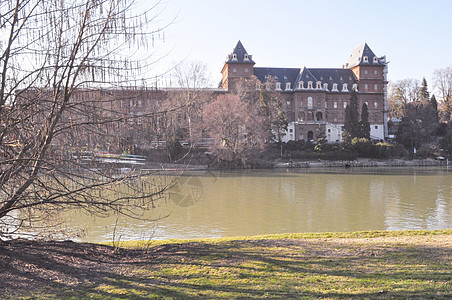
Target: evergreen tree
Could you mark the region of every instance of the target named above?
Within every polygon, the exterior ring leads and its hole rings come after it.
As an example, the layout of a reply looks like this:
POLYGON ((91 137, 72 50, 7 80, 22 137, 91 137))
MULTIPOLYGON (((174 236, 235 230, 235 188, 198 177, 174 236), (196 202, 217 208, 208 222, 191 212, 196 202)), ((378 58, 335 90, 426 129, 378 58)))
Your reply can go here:
POLYGON ((424 77, 422 81, 420 91, 419 89, 420 95, 420 101, 424 104, 428 103, 430 99, 430 94, 428 90, 428 86, 425 77, 424 77))
POLYGON ((368 108, 366 103, 364 103, 362 107, 361 117, 360 128, 360 138, 365 138, 369 140, 370 140, 370 126, 369 119, 368 108))
POLYGON ((432 108, 436 113, 437 116, 438 114, 438 106, 437 101, 435 95, 432 95, 431 99, 430 100, 430 104, 432 108))
POLYGON ((346 106, 345 113, 345 122, 344 127, 346 131, 350 134, 352 138, 357 137, 360 135, 359 113, 358 110, 358 101, 357 94, 355 90, 352 90, 351 94, 350 103, 350 104, 346 106))

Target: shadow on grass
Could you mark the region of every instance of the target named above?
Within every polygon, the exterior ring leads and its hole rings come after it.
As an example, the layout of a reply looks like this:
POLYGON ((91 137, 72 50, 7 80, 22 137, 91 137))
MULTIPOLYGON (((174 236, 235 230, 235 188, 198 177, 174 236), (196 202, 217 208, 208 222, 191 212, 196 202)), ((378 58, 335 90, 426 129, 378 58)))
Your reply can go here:
POLYGON ((233 241, 214 244, 195 243, 164 245, 152 248, 149 254, 141 250, 115 250, 109 246, 63 242, 49 242, 45 243, 16 242, 0 246, 0 296, 14 298, 21 296, 35 296, 43 298, 76 299, 92 298, 97 299, 122 299, 167 298, 187 299, 204 298, 296 298, 305 297, 360 298, 447 298, 452 295, 452 283, 451 250, 446 247, 409 244, 389 245, 383 243, 368 245, 356 244, 346 245, 336 242, 297 240, 256 240, 252 241, 233 241))

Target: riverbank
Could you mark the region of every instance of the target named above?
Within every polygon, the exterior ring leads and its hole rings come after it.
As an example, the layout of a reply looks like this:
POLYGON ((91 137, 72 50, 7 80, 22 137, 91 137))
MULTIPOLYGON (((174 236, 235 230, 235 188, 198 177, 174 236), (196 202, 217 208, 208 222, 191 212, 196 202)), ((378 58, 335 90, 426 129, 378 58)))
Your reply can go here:
MULTIPOLYGON (((444 160, 424 159, 414 159, 410 160, 404 159, 391 159, 381 160, 361 158, 362 159, 333 161, 327 160, 287 160, 277 159, 270 162, 266 161, 261 163, 257 162, 250 168, 261 169, 301 168, 347 168, 354 167, 363 168, 386 167, 405 167, 428 166, 452 166, 452 162, 444 160)), ((144 172, 163 171, 176 171, 180 172, 187 171, 218 170, 225 169, 220 167, 213 167, 206 164, 193 164, 171 163, 148 163, 140 170, 144 172)))
POLYGON ((62 242, 34 242, 18 241, 0 244, 0 298, 66 299, 173 298, 179 299, 196 298, 222 299, 241 298, 374 298, 430 298, 445 299, 452 296, 452 230, 435 231, 388 231, 347 233, 289 234, 266 236, 190 241, 145 242, 116 245, 122 247, 84 243, 62 242))
POLYGON ((400 159, 391 159, 383 160, 367 159, 363 158, 350 161, 346 160, 334 161, 323 160, 313 161, 300 161, 276 162, 275 164, 275 168, 339 168, 343 167, 347 168, 352 167, 399 167, 432 166, 445 166, 450 165, 450 162, 448 161, 429 159, 414 159, 410 160, 400 159))

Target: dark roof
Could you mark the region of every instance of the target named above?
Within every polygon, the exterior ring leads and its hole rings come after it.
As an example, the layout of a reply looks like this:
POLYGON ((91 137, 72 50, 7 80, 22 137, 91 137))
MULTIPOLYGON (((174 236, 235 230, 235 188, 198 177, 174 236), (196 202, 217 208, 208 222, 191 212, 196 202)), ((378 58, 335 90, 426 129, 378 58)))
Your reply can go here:
POLYGON ((377 57, 366 43, 364 43, 353 50, 346 63, 344 67, 347 68, 352 68, 359 65, 359 66, 366 65, 385 65, 384 61, 377 57), (364 57, 367 57, 367 60, 364 59, 364 57))
POLYGON ((331 68, 309 68, 310 73, 315 77, 317 81, 321 81, 323 85, 323 83, 329 83, 327 84, 337 83, 339 84, 346 83, 350 85, 358 81, 354 73, 354 72, 349 69, 331 68))
POLYGON ((310 70, 305 67, 304 67, 302 71, 297 78, 295 84, 299 85, 298 84, 299 81, 304 81, 302 82, 306 83, 309 81, 313 81, 314 83, 319 80, 318 79, 314 77, 314 76, 310 71, 310 70))
POLYGON ((322 90, 324 82, 328 84, 328 91, 332 91, 333 83, 338 83, 337 90, 342 91, 343 84, 346 83, 349 91, 350 91, 354 83, 357 83, 357 79, 354 73, 350 69, 328 68, 308 68, 304 67, 303 69, 297 68, 272 68, 256 67, 254 70, 254 75, 262 82, 266 82, 270 76, 277 81, 281 83, 282 89, 285 90, 285 84, 290 81, 292 89, 298 90, 300 80, 304 82, 304 88, 307 89, 308 85, 307 86, 308 81, 313 81, 313 89, 316 89, 316 85, 317 81, 320 81, 322 85, 322 90))
POLYGON ((255 63, 252 59, 252 55, 249 55, 242 44, 240 40, 239 40, 232 53, 227 56, 226 63, 248 63, 255 64, 255 63))
POLYGON ((279 82, 284 86, 287 82, 294 83, 296 79, 300 72, 300 68, 272 68, 258 67, 254 67, 254 75, 262 82, 266 82, 269 76, 275 80, 279 82))
POLYGON ((345 83, 347 84, 347 88, 350 92, 353 84, 357 82, 357 79, 355 75, 352 71, 348 69, 330 68, 304 68, 298 77, 296 82, 293 84, 296 89, 299 85, 299 81, 303 81, 305 90, 307 87, 307 82, 312 81, 313 85, 313 89, 316 89, 316 83, 320 80, 323 89, 324 82, 328 84, 328 89, 330 92, 334 84, 336 82, 338 91, 342 91, 343 85, 345 83))

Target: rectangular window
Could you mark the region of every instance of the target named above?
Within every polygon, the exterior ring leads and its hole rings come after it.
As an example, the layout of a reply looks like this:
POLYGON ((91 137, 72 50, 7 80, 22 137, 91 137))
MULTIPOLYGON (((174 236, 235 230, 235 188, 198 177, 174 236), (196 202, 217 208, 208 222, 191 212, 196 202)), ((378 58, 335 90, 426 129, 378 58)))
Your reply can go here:
POLYGON ((365 84, 364 87, 365 90, 368 90, 368 84, 365 84))
POLYGON ((308 109, 312 109, 313 107, 313 101, 312 97, 308 97, 308 102, 307 106, 308 104, 308 109))
POLYGON ((374 86, 374 90, 377 91, 378 89, 378 85, 376 83, 374 86))
POLYGON ((347 102, 344 101, 343 106, 345 109, 347 106, 347 102))
POLYGON ((249 71, 248 67, 247 69, 246 67, 244 70, 245 73, 248 73, 249 71))
POLYGON ((374 108, 378 108, 378 102, 374 102, 374 108))
POLYGON ((378 126, 375 126, 375 129, 378 129, 378 126))
POLYGON ((337 102, 334 102, 334 108, 337 108, 337 102))

